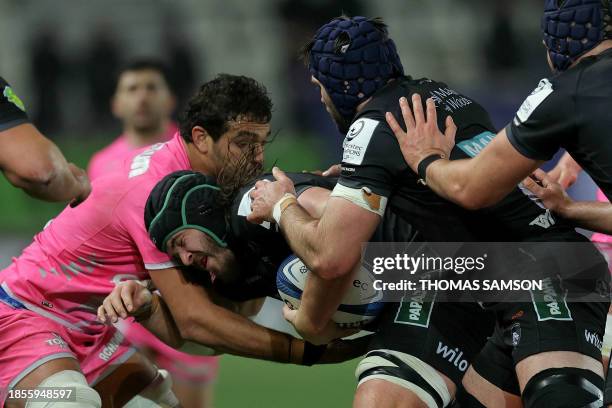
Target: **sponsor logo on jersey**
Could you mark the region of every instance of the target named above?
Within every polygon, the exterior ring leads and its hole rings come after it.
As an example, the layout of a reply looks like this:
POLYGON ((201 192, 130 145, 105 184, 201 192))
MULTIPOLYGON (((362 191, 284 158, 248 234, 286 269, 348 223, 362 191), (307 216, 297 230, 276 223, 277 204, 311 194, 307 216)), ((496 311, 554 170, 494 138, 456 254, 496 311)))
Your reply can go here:
POLYGON ((566 301, 566 291, 562 289, 558 281, 554 281, 550 278, 545 278, 541 280, 542 282, 542 290, 534 290, 530 291, 534 307, 539 321, 554 320, 572 320, 572 316, 566 301))
POLYGON ((117 350, 122 341, 123 341, 124 337, 118 330, 106 345, 99 354, 99 358, 106 362, 110 359, 117 350))
POLYGON ((22 111, 25 112, 25 106, 21 100, 14 92, 10 86, 5 86, 3 91, 3 95, 7 100, 8 101, 13 104, 22 111))
POLYGON ((586 329, 584 331, 585 339, 586 341, 594 346, 601 351, 603 343, 602 341, 596 333, 592 333, 586 329))
POLYGON ((494 139, 496 135, 489 131, 485 131, 475 136, 470 139, 457 143, 456 146, 466 153, 469 157, 475 157, 481 151, 494 139))
POLYGON ((469 365, 468 361, 465 359, 461 359, 464 353, 458 348, 450 348, 446 345, 439 341, 436 351, 436 354, 441 356, 444 359, 448 361, 456 367, 462 372, 466 371, 469 365))
POLYGON ((150 165, 151 158, 155 152, 161 149, 166 143, 158 143, 153 145, 148 149, 139 154, 133 158, 130 168, 130 171, 128 177, 129 178, 135 177, 144 174, 148 169, 150 165))
POLYGON ((430 96, 433 100, 437 108, 443 107, 446 112, 453 113, 456 111, 464 108, 472 104, 473 101, 461 95, 454 90, 447 87, 440 87, 435 90, 430 91, 430 96))
POLYGON ((349 141, 353 139, 357 136, 358 136, 360 132, 364 129, 365 125, 365 121, 363 120, 359 120, 353 124, 349 130, 346 136, 346 140, 349 141))
POLYGON ((534 226, 538 226, 542 228, 547 229, 553 225, 555 225, 555 220, 552 215, 550 211, 550 210, 547 209, 544 213, 536 217, 529 225, 534 226))
POLYGON ((553 84, 547 79, 542 79, 539 83, 537 88, 528 96, 518 110, 513 123, 518 126, 521 123, 527 121, 532 114, 537 108, 553 91, 553 84))
POLYGON ((39 267, 38 271, 42 279, 46 279, 47 276, 51 275, 60 276, 64 276, 67 280, 71 280, 73 277, 77 277, 80 273, 87 274, 92 273, 95 267, 100 265, 96 259, 96 254, 94 253, 87 259, 78 256, 79 263, 73 261, 67 264, 63 263, 59 264, 59 272, 54 266, 48 270, 41 267, 39 267))
POLYGON ((514 347, 518 346, 520 342, 521 336, 521 327, 519 323, 515 323, 511 328, 510 333, 511 331, 511 342, 514 347))
POLYGON ((395 323, 404 324, 422 327, 428 327, 436 296, 435 292, 421 291, 422 292, 415 291, 412 295, 402 298, 398 311, 394 320, 395 323))
POLYGON ((45 343, 49 346, 58 346, 63 349, 69 348, 67 344, 57 333, 53 333, 53 338, 46 340, 45 343))
POLYGON ((347 133, 343 143, 343 163, 347 164, 360 165, 363 161, 366 151, 374 131, 378 125, 379 121, 367 118, 361 118, 354 122, 347 133))

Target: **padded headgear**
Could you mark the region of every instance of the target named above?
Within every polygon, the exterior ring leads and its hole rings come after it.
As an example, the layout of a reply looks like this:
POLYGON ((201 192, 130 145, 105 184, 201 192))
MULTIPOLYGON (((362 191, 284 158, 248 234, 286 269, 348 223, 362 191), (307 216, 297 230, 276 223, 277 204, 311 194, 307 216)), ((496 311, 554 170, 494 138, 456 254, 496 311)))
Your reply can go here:
POLYGON ((348 121, 354 117, 357 106, 386 84, 389 79, 405 75, 394 43, 389 37, 385 26, 365 17, 357 16, 351 18, 343 17, 336 18, 319 29, 314 37, 309 54, 309 71, 326 89, 340 115, 348 121))
POLYGON ((201 173, 190 171, 178 171, 165 176, 154 188, 150 194, 145 207, 145 225, 152 241, 160 251, 165 252, 167 241, 175 234, 184 229, 196 229, 203 232, 209 236, 219 245, 223 247, 227 246, 226 238, 228 229, 225 218, 225 212, 217 203, 219 196, 219 188, 216 184, 214 179, 201 173))
POLYGON ((558 71, 564 71, 581 56, 595 47, 603 40, 608 37, 607 27, 610 20, 610 0, 545 0, 545 7, 541 25, 543 36, 553 67, 558 71))

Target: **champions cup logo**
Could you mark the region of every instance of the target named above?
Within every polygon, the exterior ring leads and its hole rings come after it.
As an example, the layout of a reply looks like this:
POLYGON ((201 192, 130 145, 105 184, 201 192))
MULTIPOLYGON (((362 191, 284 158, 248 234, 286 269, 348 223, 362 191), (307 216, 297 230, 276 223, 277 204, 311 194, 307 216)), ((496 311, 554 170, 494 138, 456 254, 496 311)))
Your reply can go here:
POLYGON ((360 134, 359 133, 363 130, 365 124, 364 120, 359 120, 352 125, 349 131, 346 136, 346 141, 350 141, 360 134))

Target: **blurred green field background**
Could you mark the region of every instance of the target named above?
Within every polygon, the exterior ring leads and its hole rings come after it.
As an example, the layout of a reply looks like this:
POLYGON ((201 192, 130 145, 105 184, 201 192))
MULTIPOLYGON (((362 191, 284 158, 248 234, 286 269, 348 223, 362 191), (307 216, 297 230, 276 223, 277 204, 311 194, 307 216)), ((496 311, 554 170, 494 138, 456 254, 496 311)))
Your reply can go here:
POLYGON ((215 392, 215 408, 278 408, 282 407, 301 408, 339 408, 351 406, 356 383, 354 372, 358 359, 343 364, 303 367, 292 365, 285 365, 230 356, 222 356, 220 367, 220 374, 215 392))
MULTIPOLYGON (((216 408, 271 408, 289 406, 293 408, 332 407, 350 407, 356 383, 353 372, 358 361, 352 361, 344 364, 307 367, 279 364, 224 355, 221 359, 220 371, 214 398, 216 408)), ((33 234, 41 230, 47 221, 57 215, 62 209, 64 205, 45 203, 35 200, 10 185, 4 178, 0 176, 0 238, 28 243, 33 234)), ((321 163, 317 154, 322 147, 310 138, 306 136, 290 138, 279 137, 267 147, 266 160, 267 169, 273 164, 289 171, 297 171, 327 167, 330 163, 321 163)), ((84 168, 92 154, 111 141, 102 139, 80 140, 68 140, 57 142, 67 158, 84 168)))

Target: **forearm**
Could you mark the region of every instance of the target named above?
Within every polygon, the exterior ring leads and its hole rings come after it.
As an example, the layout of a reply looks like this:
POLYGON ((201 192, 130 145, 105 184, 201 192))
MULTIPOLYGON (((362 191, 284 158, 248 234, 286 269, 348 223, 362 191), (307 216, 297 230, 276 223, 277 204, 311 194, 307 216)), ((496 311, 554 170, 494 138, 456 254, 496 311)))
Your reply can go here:
POLYGON ((29 195, 48 201, 67 201, 78 195, 82 189, 80 183, 71 171, 70 166, 56 145, 41 134, 31 125, 25 124, 7 131, 3 136, 3 146, 4 150, 0 155, 0 166, 10 182, 17 187, 24 189, 29 195))
POLYGON ((137 321, 144 327, 165 343, 174 348, 179 348, 184 342, 169 309, 159 294, 153 294, 150 312, 150 314, 145 320, 137 317, 137 321))
POLYGON ((41 200, 57 202, 68 201, 78 195, 80 190, 79 185, 75 177, 68 171, 60 167, 42 177, 20 176, 14 173, 9 172, 5 172, 6 177, 15 187, 23 189, 28 195, 41 200))
POLYGON ((565 206, 558 209, 558 213, 563 217, 574 222, 577 226, 597 232, 608 234, 612 234, 612 204, 608 203, 598 202, 572 201, 565 206))
POLYGON ((340 304, 344 293, 346 292, 352 281, 352 274, 350 273, 338 278, 332 279, 323 279, 314 274, 309 274, 303 293, 300 306, 299 321, 296 325, 309 334, 315 334, 323 330, 332 317, 340 304))
MULTIPOLYGON (((476 177, 478 170, 474 169, 474 161, 465 159, 463 160, 438 160, 430 164, 426 172, 426 178, 427 186, 438 195, 463 207, 469 209, 477 209, 492 205, 500 200, 508 194, 509 190, 492 188, 488 188, 486 183, 481 176, 476 177)), ((521 180, 519 178, 515 185, 521 180)))
POLYGON ((284 210, 281 220, 281 229, 295 255, 299 257, 309 269, 315 272, 320 269, 319 265, 325 261, 328 255, 326 249, 326 235, 321 233, 319 219, 311 217, 305 209, 298 204, 294 204, 284 210))
POLYGON ((183 325, 181 332, 184 339, 202 344, 224 353, 279 362, 290 362, 290 349, 291 337, 286 334, 272 330, 256 324, 244 317, 216 305, 201 313, 192 315, 183 325))

